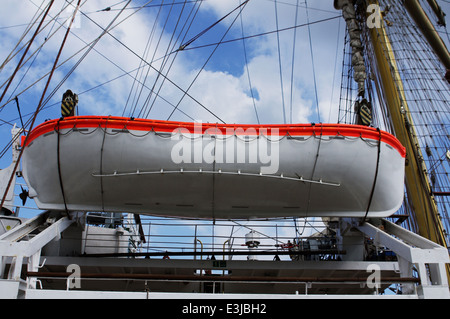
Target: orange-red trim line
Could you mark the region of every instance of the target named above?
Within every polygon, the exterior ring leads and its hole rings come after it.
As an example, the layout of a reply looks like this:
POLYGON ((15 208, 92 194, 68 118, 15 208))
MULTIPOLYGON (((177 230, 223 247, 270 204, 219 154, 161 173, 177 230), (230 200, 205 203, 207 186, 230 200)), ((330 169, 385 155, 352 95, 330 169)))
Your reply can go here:
MULTIPOLYGON (((59 129, 86 128, 94 128, 96 127, 142 131, 169 132, 173 132, 177 129, 187 130, 191 133, 200 133, 200 128, 202 134, 206 132, 210 134, 227 134, 231 129, 234 134, 250 135, 252 134, 258 134, 283 136, 287 135, 294 136, 332 136, 361 137, 365 139, 380 140, 380 134, 376 128, 357 125, 341 124, 273 124, 265 125, 243 124, 225 124, 182 122, 142 119, 135 119, 123 117, 89 116, 78 116, 61 119, 50 120, 41 124, 29 133, 26 147, 35 139, 42 135, 54 130, 57 126, 59 120, 59 129)), ((406 150, 397 138, 388 132, 381 131, 381 141, 389 145, 398 151, 402 157, 406 157, 406 150)))

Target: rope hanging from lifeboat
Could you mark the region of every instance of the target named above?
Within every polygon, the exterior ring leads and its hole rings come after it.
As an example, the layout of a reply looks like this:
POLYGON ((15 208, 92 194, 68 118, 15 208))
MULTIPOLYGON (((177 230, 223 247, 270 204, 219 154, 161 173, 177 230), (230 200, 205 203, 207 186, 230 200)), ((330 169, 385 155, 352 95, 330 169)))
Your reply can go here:
MULTIPOLYGON (((100 174, 103 174, 103 155, 105 140, 107 133, 108 125, 108 121, 110 118, 110 116, 109 115, 105 122, 104 134, 102 139, 102 143, 100 153, 100 174)), ((102 210, 104 210, 104 192, 103 177, 101 177, 100 182, 101 200, 102 206, 102 210)))
POLYGON ((68 210, 66 198, 63 183, 61 171, 60 149, 60 135, 61 137, 60 130, 60 123, 62 119, 63 118, 60 118, 57 123, 55 130, 57 134, 57 165, 59 182, 63 200, 64 204, 65 211, 68 215, 68 210))
POLYGON ((381 150, 381 144, 382 136, 381 131, 378 127, 377 130, 378 134, 379 132, 379 138, 377 148, 377 157, 375 173, 374 179, 371 191, 369 198, 368 204, 365 215, 360 224, 364 224, 368 215, 372 202, 377 182, 378 175, 379 169, 380 158, 381 150))

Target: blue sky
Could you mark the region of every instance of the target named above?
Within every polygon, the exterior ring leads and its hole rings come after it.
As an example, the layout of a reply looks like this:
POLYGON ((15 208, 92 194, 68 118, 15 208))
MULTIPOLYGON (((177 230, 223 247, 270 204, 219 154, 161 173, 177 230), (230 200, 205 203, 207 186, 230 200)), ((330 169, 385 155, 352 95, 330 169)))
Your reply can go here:
MULTIPOLYGON (((266 36, 245 40, 247 59, 243 53, 243 40, 222 45, 218 48, 189 92, 195 98, 225 121, 249 123, 257 122, 251 97, 247 71, 250 72, 256 107, 263 123, 283 123, 277 34, 273 33, 266 36)), ((141 60, 130 51, 145 57, 147 62, 165 55, 177 18, 182 6, 178 4, 173 7, 167 6, 158 14, 158 7, 145 8, 121 24, 111 32, 122 44, 107 35, 94 47, 104 56, 92 51, 55 95, 52 103, 57 103, 64 91, 68 88, 80 93, 120 76, 141 66, 141 60), (145 52, 145 46, 153 28, 153 21, 157 21, 151 49, 145 52), (170 19, 161 33, 170 10, 170 19), (161 34, 160 44, 156 50, 156 42, 161 34)), ((317 121, 312 75, 308 30, 304 27, 297 30, 293 93, 293 122, 317 121)), ((330 102, 329 92, 332 84, 339 23, 340 18, 311 27, 319 93, 319 102, 326 115, 330 102)), ((236 13, 232 15, 191 44, 186 50, 178 54, 168 77, 185 90, 191 83, 215 46, 198 49, 193 48, 219 41, 236 17, 236 13)), ((137 92, 132 90, 135 71, 96 89, 80 95, 80 114, 108 114, 121 115, 128 96, 137 92)), ((105 27, 124 3, 100 0, 90 0, 83 6, 78 28, 73 29, 64 49, 61 61, 84 46, 83 41, 88 43, 102 32, 88 17, 105 27), (117 3, 109 12, 95 12, 117 3)), ((242 19, 238 18, 223 40, 241 38, 243 33, 247 36, 276 30, 275 2, 267 0, 251 0, 243 10, 242 19)), ((39 5, 41 0, 20 0, 20 10, 11 10, 17 6, 17 1, 5 0, 1 31, 4 42, 0 55, 3 60, 16 42, 39 5)), ((209 0, 202 3, 193 25, 185 37, 190 39, 238 6, 240 1, 223 1, 209 0)), ((279 33, 285 104, 285 113, 290 104, 293 42, 294 30, 279 33)), ((35 78, 49 70, 60 44, 64 29, 60 29, 40 53, 26 79, 18 88, 17 93, 35 78)), ((164 101, 165 99, 176 105, 181 100, 182 92, 166 81, 158 99, 148 117, 164 119, 173 108, 164 101)), ((278 28, 292 27, 295 23, 295 0, 277 2, 278 28)), ((178 107, 195 119, 210 121, 218 120, 187 96, 178 107)), ((310 22, 337 16, 339 12, 334 10, 330 1, 318 1, 309 10, 310 22)), ((22 94, 19 98, 24 108, 30 110, 45 81, 41 81, 34 94, 22 94)), ((51 88, 57 83, 76 61, 80 54, 55 73, 51 88)), ((59 116, 59 105, 48 109, 42 114, 53 118, 59 116)), ((306 24, 305 9, 301 6, 298 11, 298 24, 306 24)), ((145 84, 151 88, 156 77, 154 70, 150 70, 145 84)), ((149 93, 148 87, 142 91, 138 107, 141 107, 149 93)), ((191 120, 180 112, 175 112, 171 120, 191 120)), ((65 2, 57 0, 51 13, 55 15, 65 2)), ((192 2, 186 6, 180 23, 187 19, 187 14, 193 6, 192 2)), ((37 38, 36 43, 41 43, 50 30, 50 26, 37 38)), ((15 106, 9 105, 10 115, 4 117, 10 120, 14 118, 15 106)), ((138 7, 146 1, 132 1, 130 8, 138 7)), ((124 11, 118 21, 135 11, 131 9, 124 11)), ((62 17, 67 17, 70 12, 63 12, 62 17)), ((144 76, 149 68, 143 68, 144 76)), ((153 64, 159 68, 158 61, 153 64)), ((7 72, 2 72, 3 79, 7 72)))
MULTIPOLYGON (((304 0, 250 0, 243 10, 241 19, 232 14, 176 55, 172 52, 168 61, 173 64, 167 76, 173 84, 166 80, 160 91, 161 77, 156 83, 155 89, 159 95, 152 107, 154 96, 149 94, 158 74, 144 64, 139 56, 158 69, 164 56, 200 33, 239 5, 239 0, 203 0, 190 30, 181 32, 181 25, 191 20, 190 11, 198 5, 193 1, 185 5, 166 6, 159 12, 158 5, 135 11, 148 0, 133 0, 116 22, 126 19, 111 31, 112 37, 106 34, 56 93, 38 117, 36 124, 60 116, 60 99, 65 90, 70 89, 79 94, 79 114, 86 115, 144 116, 156 119, 167 119, 176 104, 182 112, 176 111, 170 119, 184 121, 198 120, 215 122, 219 120, 192 99, 186 96, 173 83, 185 90, 191 85, 188 93, 212 112, 228 123, 257 123, 256 109, 261 123, 283 123, 283 97, 285 106, 284 114, 289 123, 291 116, 290 108, 292 95, 292 123, 325 122, 336 122, 337 118, 345 23, 333 6, 333 0, 309 0, 307 12, 304 0), (218 48, 194 83, 195 78, 218 42, 226 34, 224 41, 272 32, 267 35, 223 44, 218 48), (305 27, 274 33, 278 29, 306 24, 311 21, 330 20, 305 27), (316 101, 311 44, 314 57, 314 65, 317 87, 318 107, 316 101), (173 42, 180 34, 184 35, 184 41, 173 42), (180 24, 175 28, 179 14, 183 8, 180 24), (249 74, 252 85, 254 102, 250 93, 249 74), (283 81, 283 96, 281 90, 280 68, 283 81), (152 40, 150 46, 146 46, 150 37, 152 40), (294 69, 292 58, 295 52, 294 69)), ((0 122, 0 150, 6 145, 10 137, 11 123, 20 123, 15 102, 4 103, 18 95, 22 114, 25 122, 35 109, 41 96, 46 78, 22 93, 30 85, 50 71, 65 32, 65 20, 72 14, 69 8, 63 11, 56 23, 51 22, 37 38, 30 52, 34 52, 59 26, 63 25, 40 51, 32 65, 30 60, 18 74, 0 106, 0 119, 7 123, 0 122)), ((83 6, 81 15, 65 46, 60 62, 64 61, 100 35, 103 30, 90 19, 104 27, 108 25, 127 1, 115 0, 89 0, 83 6), (109 6, 113 10, 101 11, 109 6)), ((49 0, 1 0, 0 21, 0 62, 4 61, 20 38, 39 7, 49 0)), ((55 72, 47 94, 53 90, 84 52, 82 51, 55 72)), ((0 85, 5 82, 19 60, 17 56, 0 71, 0 85)), ((9 149, 0 160, 0 169, 8 166, 12 157, 9 149)), ((50 16, 55 16, 67 2, 63 0, 56 0, 50 16)), ((217 227, 215 235, 225 237, 231 235, 230 228, 217 227)), ((279 230, 279 236, 295 237, 292 227, 279 230)), ((306 229, 305 235, 317 231, 302 221, 298 224, 301 229, 306 229)), ((22 209, 19 216, 30 217, 37 211, 22 209)), ((446 13, 450 15, 450 3, 439 1, 446 13)), ((240 230, 235 235, 244 236, 249 229, 235 227, 240 230)), ((260 231, 274 236, 274 229, 261 228, 260 231)), ((155 0, 149 4, 160 4, 162 0, 155 0)), ((29 199, 26 206, 35 206, 29 199)), ((448 36, 442 35, 448 46, 448 36)), ((171 4, 172 0, 165 0, 164 3, 171 4)), ((222 242, 215 245, 220 249, 222 242)), ((21 192, 18 185, 16 193, 21 192)), ((32 32, 26 35, 27 40, 32 32)))
MULTIPOLYGON (((257 123, 255 107, 262 123, 283 123, 285 118, 290 121, 290 109, 292 103, 292 122, 335 122, 339 95, 338 91, 344 30, 342 18, 336 18, 340 13, 333 8, 332 0, 308 1, 308 12, 304 0, 252 0, 243 8, 242 17, 235 19, 237 11, 192 43, 183 51, 169 56, 168 64, 177 56, 167 77, 181 88, 187 89, 215 48, 214 44, 226 34, 224 41, 270 32, 281 29, 326 19, 331 20, 304 27, 239 41, 219 45, 188 93, 221 119, 229 123, 257 123), (315 82, 311 55, 311 44, 314 57, 315 82), (318 107, 316 102, 315 83, 317 87, 318 107), (248 77, 252 83, 253 101, 248 77)), ((240 0, 204 0, 188 32, 180 32, 182 24, 191 19, 191 9, 197 9, 197 3, 167 5, 159 12, 158 4, 163 0, 149 2, 155 6, 145 8, 136 13, 135 9, 149 1, 133 0, 117 21, 128 18, 110 32, 115 38, 105 35, 91 52, 58 91, 48 105, 55 105, 47 108, 39 119, 59 117, 59 101, 64 91, 69 88, 80 95, 80 114, 142 116, 160 119, 166 119, 178 103, 178 110, 171 116, 172 120, 199 120, 215 122, 219 120, 188 96, 182 98, 183 92, 172 83, 165 82, 150 112, 150 105, 139 114, 147 99, 155 96, 149 94, 157 76, 155 71, 142 64, 139 55, 159 69, 162 57, 201 32, 239 5, 240 0), (150 48, 146 50, 147 39, 153 34, 150 48), (134 83, 135 76, 146 87, 141 91, 142 85, 134 83), (183 41, 174 41, 181 33, 185 37, 183 41), (183 13, 176 26, 181 9, 183 13)), ((60 61, 63 61, 100 35, 101 29, 92 20, 104 27, 114 18, 126 1, 89 0, 82 7, 81 15, 66 44, 60 61), (111 6, 111 11, 100 11, 111 6)), ((1 62, 14 47, 39 6, 49 1, 37 0, 2 0, 0 31, 2 42, 0 57, 1 62)), ((61 28, 42 49, 23 81, 18 84, 26 69, 21 70, 2 104, 49 71, 66 29, 61 28)), ((34 111, 45 83, 45 78, 33 88, 18 96, 24 114, 34 111)), ((57 23, 51 23, 37 38, 32 51, 71 14, 68 8, 62 12, 57 23)), ((55 72, 49 91, 50 93, 81 55, 82 51, 55 72)), ((2 119, 11 122, 17 118, 17 109, 14 103, 9 103, 0 113, 2 119)), ((2 84, 14 67, 17 57, 2 70, 0 78, 2 84)), ((66 2, 57 0, 49 16, 55 16, 66 2)), ((448 11, 449 4, 442 1, 444 11, 448 11)), ((156 87, 163 82, 159 77, 156 87)))
MULTIPOLYGON (((296 30, 295 67, 292 76, 292 62, 294 29, 277 33, 245 40, 246 57, 242 40, 220 45, 205 66, 205 62, 216 46, 195 49, 195 47, 217 43, 225 34, 224 41, 273 31, 277 29, 274 11, 277 5, 279 30, 296 25, 295 5, 297 0, 274 1, 266 0, 250 0, 242 13, 242 20, 233 14, 199 38, 176 57, 167 78, 186 90, 204 65, 204 69, 189 90, 189 94, 227 123, 257 123, 255 106, 261 123, 283 123, 279 59, 282 65, 285 116, 290 119, 290 100, 292 88, 292 122, 318 122, 308 30, 305 26, 296 30), (250 93, 249 76, 250 72, 254 101, 250 93), (280 44, 280 58, 278 54, 278 39, 280 44)), ((158 74, 144 65, 134 52, 159 69, 162 57, 185 42, 180 40, 174 45, 171 39, 182 5, 165 6, 158 16, 158 7, 145 8, 134 14, 135 9, 125 10, 116 22, 128 18, 111 31, 115 39, 106 34, 56 93, 39 115, 35 125, 49 118, 58 118, 60 114, 60 99, 65 90, 70 89, 79 94, 79 113, 83 115, 114 115, 137 116, 148 96, 158 74), (150 47, 146 50, 147 40, 153 35, 150 47), (134 82, 146 83, 144 89, 134 82), (166 17, 170 18, 164 29, 166 17)), ((25 122, 36 108, 46 81, 46 77, 31 88, 19 93, 50 71, 65 32, 64 20, 70 16, 71 10, 63 10, 58 21, 50 23, 36 39, 30 51, 34 52, 59 26, 64 25, 47 42, 31 65, 31 59, 18 74, 1 105, 18 95, 21 110, 25 122)), ((330 94, 333 84, 335 62, 341 63, 335 52, 342 54, 343 39, 344 24, 339 17, 330 21, 313 25, 310 30, 315 58, 321 116, 327 122, 330 105, 334 105, 337 113, 338 90, 334 92, 333 102, 330 94)), ((59 62, 64 61, 100 35, 102 31, 92 20, 104 27, 109 24, 125 3, 124 1, 89 0, 82 8, 82 13, 66 44, 59 62), (100 11, 111 6, 111 11, 100 11)), ((4 61, 20 38, 39 7, 49 1, 37 0, 3 0, 0 15, 0 35, 2 42, 0 49, 0 61, 4 61)), ((189 97, 182 98, 184 93, 166 80, 147 118, 167 119, 176 104, 185 113, 175 112, 170 120, 189 121, 193 119, 214 122, 219 121, 189 97)), ((207 0, 202 3, 191 28, 185 35, 185 41, 189 40, 224 16, 239 5, 239 1, 207 0)), ((0 118, 9 123, 0 126, 2 149, 10 137, 11 123, 19 123, 16 104, 12 100, 0 111, 0 118)), ((332 7, 332 0, 310 1, 309 20, 314 21, 336 17, 341 14, 332 7)), ((53 91, 84 51, 82 51, 55 72, 47 94, 53 91)), ((21 54, 19 54, 0 72, 0 82, 3 83, 12 72, 21 54)), ((307 24, 306 12, 303 4, 298 10, 297 24, 307 24)), ((49 17, 55 16, 67 2, 56 0, 49 17)), ((9 149, 0 161, 0 168, 9 165, 11 156, 9 149)), ((180 23, 186 21, 192 8, 196 9, 191 2, 185 8, 180 23)), ((35 210, 21 209, 20 216, 29 217, 35 214, 35 210)), ((280 230, 279 236, 294 236, 293 229, 280 230)), ((144 4, 146 0, 135 0, 129 5, 132 9, 144 4)), ((216 235, 228 236, 230 231, 218 228, 216 235)), ((25 206, 35 206, 31 199, 25 206)), ((20 193, 20 186, 16 186, 16 193, 20 193)), ((249 230, 242 228, 242 236, 249 230)), ((32 37, 30 32, 25 39, 32 37)))

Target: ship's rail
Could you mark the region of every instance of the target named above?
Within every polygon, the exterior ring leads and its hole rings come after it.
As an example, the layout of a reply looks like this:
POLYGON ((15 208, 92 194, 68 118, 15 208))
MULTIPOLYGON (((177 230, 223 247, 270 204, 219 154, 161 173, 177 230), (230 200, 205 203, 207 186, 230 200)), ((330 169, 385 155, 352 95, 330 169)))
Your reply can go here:
POLYGON ((193 259, 204 260, 208 259, 235 260, 255 259, 268 260, 334 260, 346 252, 337 247, 336 235, 330 233, 325 224, 319 218, 299 219, 290 218, 263 220, 219 220, 215 221, 166 218, 141 215, 131 215, 90 213, 87 217, 87 228, 82 250, 84 256, 96 257, 171 258, 193 259), (97 228, 114 229, 123 237, 120 241, 109 233, 91 232, 97 228))
POLYGON ((249 294, 253 296, 264 294, 293 296, 318 295, 369 295, 394 288, 407 297, 448 296, 448 290, 442 269, 448 261, 448 252, 441 247, 382 219, 370 220, 363 223, 350 219, 307 220, 293 219, 250 221, 205 221, 128 215, 45 212, 0 236, 3 284, 9 297, 14 296, 32 298, 46 296, 73 298, 79 289, 92 297, 104 298, 110 291, 121 292, 120 296, 157 297, 168 293, 200 298, 204 294, 249 294), (395 254, 389 255, 384 247, 390 247, 395 254), (371 252, 374 247, 376 252, 384 251, 384 255, 371 252))

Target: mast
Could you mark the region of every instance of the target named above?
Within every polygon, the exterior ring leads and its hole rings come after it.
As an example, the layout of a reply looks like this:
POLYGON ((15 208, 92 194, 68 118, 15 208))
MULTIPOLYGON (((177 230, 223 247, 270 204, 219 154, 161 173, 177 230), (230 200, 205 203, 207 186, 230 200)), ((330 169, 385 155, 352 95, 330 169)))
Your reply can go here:
MULTIPOLYGON (((396 61, 390 41, 384 26, 383 16, 380 11, 379 20, 379 27, 370 28, 369 35, 374 49, 377 67, 382 82, 381 85, 391 117, 392 124, 397 138, 400 140, 407 150, 407 162, 405 168, 405 181, 408 197, 412 204, 416 217, 419 228, 419 234, 447 248, 444 232, 444 228, 441 221, 436 203, 432 195, 432 191, 427 174, 427 169, 425 165, 414 125, 404 93, 403 83, 399 73, 396 61)), ((378 5, 378 0, 373 0, 369 3, 378 5)))
MULTIPOLYGON (((445 237, 445 233, 439 212, 428 177, 428 173, 419 144, 415 128, 404 93, 403 84, 399 72, 389 37, 388 37, 383 19, 383 15, 378 10, 380 23, 375 28, 371 28, 369 32, 370 39, 374 48, 376 62, 382 83, 383 92, 391 118, 392 123, 396 136, 406 148, 407 158, 405 169, 405 183, 407 194, 415 214, 420 235, 448 248, 445 237)), ((442 50, 437 54, 445 65, 446 63, 445 52, 448 59, 448 53, 444 45, 445 51, 442 50)), ((434 32, 431 31, 430 37, 437 36, 442 43, 442 41, 433 28, 434 32)), ((450 269, 447 265, 447 277, 450 282, 450 269)), ((369 3, 379 5, 378 0, 370 0, 369 3)), ((434 37, 434 43, 438 43, 437 39, 434 37)), ((424 10, 419 5, 421 12, 424 10)), ((411 3, 416 1, 408 1, 411 3)))
POLYGON ((445 14, 442 10, 440 6, 438 4, 436 0, 427 0, 429 5, 434 12, 438 20, 438 24, 442 26, 446 26, 445 18, 445 14))
MULTIPOLYGON (((417 0, 404 0, 404 5, 411 17, 412 17, 434 51, 446 68, 446 69, 450 69, 450 55, 446 46, 420 4, 417 0)), ((445 22, 443 14, 436 2, 429 0, 430 4, 435 12, 441 12, 441 14, 437 16, 441 24, 445 25, 445 22)))
MULTIPOLYGON (((383 15, 380 9, 378 0, 368 0, 367 5, 375 5, 378 10, 367 12, 368 22, 376 22, 369 30, 368 40, 372 43, 380 87, 388 108, 391 123, 396 136, 406 148, 407 155, 405 169, 405 185, 408 198, 414 212, 418 227, 418 233, 424 237, 447 248, 444 228, 428 177, 428 174, 409 107, 405 96, 405 92, 394 52, 385 25, 383 15)), ((446 47, 438 46, 439 41, 443 43, 433 27, 433 31, 426 30, 430 34, 425 38, 433 38, 435 45, 434 49, 442 62, 446 66, 448 55, 446 47)), ((412 15, 421 16, 415 11, 417 7, 412 4, 417 4, 423 13, 423 10, 415 0, 405 0, 405 6, 414 11, 412 15)), ((343 0, 335 0, 335 9, 342 9, 343 0)), ((447 274, 450 279, 450 272, 447 266, 447 274)))

